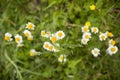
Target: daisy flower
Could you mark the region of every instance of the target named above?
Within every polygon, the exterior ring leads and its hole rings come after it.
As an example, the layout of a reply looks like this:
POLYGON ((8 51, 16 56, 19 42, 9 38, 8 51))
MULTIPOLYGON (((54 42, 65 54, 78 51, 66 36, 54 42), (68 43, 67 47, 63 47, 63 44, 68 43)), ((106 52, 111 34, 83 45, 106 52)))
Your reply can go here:
POLYGON ((82 28, 82 32, 89 32, 89 27, 87 26, 83 26, 82 28))
POLYGON ((109 46, 112 46, 110 45, 114 46, 116 42, 114 41, 116 40, 110 39, 109 42, 109 46))
POLYGON ((5 32, 5 37, 3 38, 7 41, 12 41, 14 39, 11 38, 12 36, 13 35, 7 32, 6 34, 5 32))
POLYGON ((85 26, 89 26, 87 27, 91 26, 90 22, 88 20, 85 24, 85 26))
POLYGON ((34 40, 33 39, 33 36, 31 35, 26 38, 30 41, 34 40))
POLYGON ((93 3, 90 7, 90 10, 95 10, 96 7, 93 3))
POLYGON ((63 54, 62 53, 58 59, 59 62, 66 62, 66 55, 63 54))
POLYGON ((91 37, 91 33, 89 32, 85 32, 82 37, 84 39, 90 39, 91 37))
POLYGON ((30 30, 34 30, 35 25, 33 23, 29 22, 26 24, 26 28, 28 28, 30 30))
POLYGON ((42 31, 41 32, 41 36, 43 37, 50 38, 51 34, 50 32, 45 32, 44 30, 42 31))
POLYGON ((97 32, 98 34, 99 30, 97 27, 93 27, 92 26, 91 31, 96 34, 97 32))
POLYGON ((21 37, 18 33, 16 36, 15 34, 15 41, 18 43, 22 43, 23 42, 22 37, 22 35, 21 37))
POLYGON ((107 31, 106 33, 108 37, 113 37, 113 34, 112 33, 107 31))
POLYGON ((117 53, 118 49, 118 47, 116 46, 109 46, 107 50, 107 52, 109 55, 113 55, 113 54, 117 53))
POLYGON ((23 32, 26 37, 30 36, 31 34, 32 33, 28 30, 24 30, 24 32, 23 32))
POLYGON ((49 46, 52 45, 48 42, 44 42, 43 47, 44 49, 49 50, 49 46))
POLYGON ((100 50, 98 48, 94 48, 91 52, 94 57, 98 57, 99 54, 100 56, 100 50))
POLYGON ((53 43, 58 40, 57 36, 55 34, 51 34, 53 35, 50 37, 50 39, 53 43))
POLYGON ((29 55, 31 56, 35 56, 36 54, 37 53, 35 49, 31 49, 29 55))
POLYGON ((50 32, 47 32, 45 36, 46 38, 50 38, 51 34, 50 32))
POLYGON ((44 30, 42 31, 41 32, 41 36, 44 37, 45 37, 46 33, 44 30))
POLYGON ((57 30, 56 35, 58 39, 63 39, 65 37, 65 33, 62 31, 58 31, 57 30))
POLYGON ((100 41, 106 40, 107 36, 105 33, 101 33, 99 36, 100 41))
POLYGON ((48 48, 49 51, 53 51, 54 49, 54 47, 51 43, 48 48))
POLYGON ((88 43, 89 39, 84 39, 86 38, 82 39, 81 38, 81 43, 85 45, 88 43))

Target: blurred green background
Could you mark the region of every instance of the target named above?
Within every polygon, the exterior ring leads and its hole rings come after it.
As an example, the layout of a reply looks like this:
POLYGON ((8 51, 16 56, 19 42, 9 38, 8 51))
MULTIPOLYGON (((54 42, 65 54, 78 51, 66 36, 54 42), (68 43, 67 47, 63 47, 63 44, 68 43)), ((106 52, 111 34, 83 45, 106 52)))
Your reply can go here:
POLYGON ((98 36, 93 35, 94 37, 87 46, 83 46, 80 41, 82 37, 81 27, 85 25, 86 20, 91 22, 91 26, 95 26, 99 28, 101 32, 110 31, 114 34, 113 40, 114 38, 117 43, 116 44, 120 49, 120 1, 118 0, 0 0, 0 80, 120 80, 120 51, 118 51, 116 55, 110 56, 106 54, 107 42, 98 42, 98 36), (63 30, 64 31, 66 35, 65 39, 64 39, 59 42, 62 49, 63 47, 64 49, 57 53, 48 52, 42 48, 43 42, 48 40, 43 38, 40 35, 41 30, 47 30, 52 32, 53 33, 59 30, 63 30), (24 41, 25 45, 25 46, 21 48, 17 48, 15 42, 8 42, 4 41, 4 35, 7 31, 14 35, 18 33, 22 35, 25 28, 25 24, 28 22, 33 22, 36 26, 35 30, 32 33, 34 37, 34 41, 24 41), (92 55, 90 51, 90 50, 95 47, 99 47, 101 51, 101 55, 95 59, 92 55), (42 55, 36 56, 33 57, 29 56, 29 51, 33 48, 43 53, 42 55), (58 58, 60 54, 66 54, 67 56, 67 62, 63 64, 58 62, 58 58), (88 8, 91 4, 95 4, 96 6, 96 10, 92 11, 88 8))

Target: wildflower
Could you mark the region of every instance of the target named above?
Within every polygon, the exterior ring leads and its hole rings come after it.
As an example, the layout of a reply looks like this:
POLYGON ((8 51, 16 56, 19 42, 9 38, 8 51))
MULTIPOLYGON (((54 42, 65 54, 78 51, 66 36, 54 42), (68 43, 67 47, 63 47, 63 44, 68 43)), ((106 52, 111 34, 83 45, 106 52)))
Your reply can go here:
POLYGON ((89 39, 82 39, 81 42, 82 44, 86 45, 88 43, 89 39))
POLYGON ((51 35, 50 39, 53 43, 58 40, 56 35, 54 34, 52 34, 52 37, 51 35))
POLYGON ((58 39, 63 39, 65 37, 65 33, 63 31, 60 31, 56 32, 56 35, 58 39))
POLYGON ((35 49, 31 49, 29 55, 31 56, 35 56, 37 53, 35 49))
POLYGON ((59 62, 66 62, 66 55, 63 54, 61 55, 60 56, 58 59, 59 62))
POLYGON ((87 27, 91 26, 90 22, 88 20, 85 24, 85 26, 89 26, 87 27))
POLYGON ((46 34, 46 32, 45 31, 41 31, 41 35, 43 38, 46 34))
POLYGON ((22 43, 23 42, 22 37, 22 35, 21 37, 18 33, 15 37, 15 41, 18 43, 22 43))
POLYGON ((98 28, 97 27, 93 27, 92 26, 91 31, 95 33, 95 34, 99 32, 98 28))
POLYGON ((54 47, 51 43, 48 48, 49 51, 53 51, 54 49, 54 47))
POLYGON ((107 36, 109 37, 113 37, 113 34, 111 32, 107 32, 107 36))
POLYGON ((23 47, 25 45, 21 43, 17 43, 19 44, 16 46, 21 47, 23 47))
POLYGON ((48 42, 44 42, 43 47, 44 49, 49 50, 50 43, 48 42))
POLYGON ((26 28, 28 28, 30 30, 34 30, 35 25, 33 23, 29 22, 28 23, 27 25, 26 23, 26 28))
POLYGON ((32 33, 28 30, 24 30, 24 32, 23 32, 26 37, 30 36, 31 34, 32 33))
POLYGON ((110 45, 114 46, 116 42, 112 39, 110 39, 109 42, 109 47, 110 45))
POLYGON ((105 33, 101 33, 99 36, 100 41, 106 40, 107 36, 105 33))
POLYGON ((87 26, 83 26, 82 28, 82 32, 89 32, 89 27, 87 26))
POLYGON ((118 50, 118 47, 116 46, 109 46, 107 50, 107 53, 110 55, 116 54, 118 50))
POLYGON ((46 38, 50 38, 51 37, 51 33, 49 32, 47 32, 45 36, 46 38))
POLYGON ((93 3, 90 7, 90 10, 95 10, 96 7, 93 3))
POLYGON ((12 41, 14 39, 10 38, 13 36, 9 33, 5 33, 5 35, 4 39, 7 41, 12 41))
POLYGON ((89 32, 85 32, 82 37, 84 39, 90 39, 91 37, 91 33, 89 32))
POLYGON ((41 32, 41 36, 44 37, 48 38, 52 35, 51 34, 50 32, 45 32, 44 30, 42 31, 41 32))
POLYGON ((33 39, 33 36, 31 35, 26 38, 30 41, 34 40, 33 39))
POLYGON ((94 57, 98 57, 96 56, 100 55, 100 50, 98 48, 94 48, 91 52, 94 57))

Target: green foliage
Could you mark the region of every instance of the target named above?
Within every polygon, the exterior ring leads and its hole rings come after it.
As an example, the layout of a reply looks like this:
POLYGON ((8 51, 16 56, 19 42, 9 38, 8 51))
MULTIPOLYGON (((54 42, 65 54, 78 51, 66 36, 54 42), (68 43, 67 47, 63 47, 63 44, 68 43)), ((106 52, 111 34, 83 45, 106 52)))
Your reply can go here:
MULTIPOLYGON (((120 4, 119 0, 0 0, 0 80, 120 80, 119 75, 120 77, 120 59, 119 61, 120 55, 120 51, 116 52, 118 53, 112 56, 109 56, 105 51, 107 47, 107 43, 105 42, 100 42, 98 36, 100 35, 96 35, 92 34, 94 38, 92 38, 88 45, 82 45, 80 41, 82 37, 81 27, 85 25, 86 20, 91 22, 91 26, 95 26, 99 28, 101 32, 110 31, 114 34, 114 39, 117 43, 118 48, 120 48, 120 28, 119 30, 120 22, 119 24, 120 18, 120 4), (63 49, 59 52, 57 53, 50 52, 43 49, 43 45, 44 41, 49 41, 49 40, 41 37, 39 33, 43 30, 47 30, 53 33, 59 30, 63 30, 64 31, 66 35, 64 39, 59 41, 61 49, 63 49), (35 24, 35 29, 32 33, 34 37, 34 41, 29 41, 25 40, 24 43, 25 43, 24 47, 20 48, 16 47, 17 44, 13 41, 14 42, 8 42, 4 41, 4 35, 6 32, 10 32, 14 36, 18 33, 23 36, 23 31, 27 22, 31 22, 35 24), (94 47, 98 47, 101 51, 101 55, 99 57, 95 58, 92 56, 91 51, 94 47), (67 61, 66 63, 62 63, 58 62, 58 58, 60 54, 66 54, 67 56, 67 61), (42 53, 43 54, 39 55, 33 57, 29 56, 29 53, 30 49, 34 49, 42 53), (95 4, 96 6, 96 10, 92 11, 88 8, 91 4, 95 4)), ((25 36, 24 39, 26 39, 25 36)))

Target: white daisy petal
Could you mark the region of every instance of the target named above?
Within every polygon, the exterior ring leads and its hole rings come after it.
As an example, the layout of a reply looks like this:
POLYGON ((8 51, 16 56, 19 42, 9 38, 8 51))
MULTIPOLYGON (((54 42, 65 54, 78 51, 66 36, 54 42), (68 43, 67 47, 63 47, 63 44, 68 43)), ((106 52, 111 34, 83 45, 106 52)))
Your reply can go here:
POLYGON ((17 35, 16 33, 15 38, 16 43, 22 43, 23 42, 22 35, 21 37, 18 33, 17 35))
POLYGON ((98 57, 99 54, 100 56, 100 50, 97 48, 93 48, 95 49, 91 50, 91 52, 94 57, 98 57))
POLYGON ((110 55, 116 54, 118 50, 118 47, 116 46, 109 46, 107 50, 107 53, 110 55))
POLYGON ((33 23, 30 22, 29 21, 27 25, 26 23, 26 28, 28 28, 30 30, 34 30, 35 26, 33 23))
POLYGON ((11 34, 7 32, 8 33, 5 33, 4 39, 7 41, 11 41, 14 40, 10 37, 12 37, 12 34, 11 34))
POLYGON ((106 40, 107 36, 107 34, 105 33, 101 33, 99 36, 100 41, 102 41, 106 40))
POLYGON ((65 37, 65 33, 62 31, 57 31, 56 33, 57 39, 63 39, 65 37))
POLYGON ((92 26, 91 31, 96 34, 97 32, 98 34, 99 30, 97 27, 93 27, 92 26))
POLYGON ((66 62, 67 58, 66 60, 66 55, 63 54, 62 53, 58 59, 59 62, 66 62))

